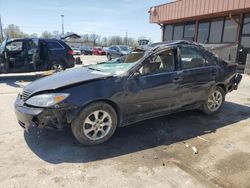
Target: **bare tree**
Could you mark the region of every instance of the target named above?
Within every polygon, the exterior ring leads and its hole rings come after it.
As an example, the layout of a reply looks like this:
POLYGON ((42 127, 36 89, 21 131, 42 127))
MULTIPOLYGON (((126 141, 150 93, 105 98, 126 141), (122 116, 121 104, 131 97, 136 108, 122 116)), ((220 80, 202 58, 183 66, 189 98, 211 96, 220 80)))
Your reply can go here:
POLYGON ((20 29, 19 26, 13 25, 15 24, 11 24, 7 26, 4 30, 4 32, 8 37, 13 38, 23 38, 28 37, 28 34, 23 33, 20 29))
POLYGON ((93 45, 96 46, 98 38, 99 40, 100 38, 100 36, 96 34, 90 34, 89 38, 92 43, 93 41, 93 45))
POLYGON ((42 32, 42 33, 40 37, 43 38, 53 38, 52 32, 51 34, 49 31, 46 31, 42 32))

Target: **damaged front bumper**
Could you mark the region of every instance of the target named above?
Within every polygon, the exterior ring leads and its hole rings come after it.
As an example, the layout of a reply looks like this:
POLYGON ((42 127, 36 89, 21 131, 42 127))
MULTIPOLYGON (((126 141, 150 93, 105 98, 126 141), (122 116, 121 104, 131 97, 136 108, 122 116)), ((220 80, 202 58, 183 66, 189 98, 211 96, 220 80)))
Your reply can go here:
POLYGON ((72 122, 72 121, 77 115, 79 111, 78 109, 70 107, 71 108, 40 108, 27 106, 20 98, 20 96, 18 96, 15 102, 15 112, 19 125, 25 129, 27 132, 30 127, 42 128, 46 127, 50 127, 60 129, 64 128, 66 126, 72 122))

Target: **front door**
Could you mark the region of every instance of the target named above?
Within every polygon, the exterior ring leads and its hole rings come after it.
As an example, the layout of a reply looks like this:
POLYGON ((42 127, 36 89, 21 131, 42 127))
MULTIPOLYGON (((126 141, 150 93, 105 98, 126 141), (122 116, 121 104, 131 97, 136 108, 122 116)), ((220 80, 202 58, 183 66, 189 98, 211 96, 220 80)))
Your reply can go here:
POLYGON ((128 80, 128 93, 126 97, 127 105, 127 111, 126 113, 128 117, 136 119, 143 119, 159 115, 166 111, 175 109, 178 104, 178 96, 180 92, 178 82, 175 81, 178 76, 176 69, 176 50, 165 50, 159 52, 148 58, 145 61, 135 74, 137 75, 128 80))
POLYGON ((24 72, 24 66, 27 59, 26 52, 26 46, 25 41, 21 40, 14 40, 7 43, 5 49, 5 56, 7 64, 8 64, 7 71, 11 73, 20 72, 24 72))
POLYGON ((7 55, 5 49, 8 39, 7 37, 1 44, 0 47, 0 73, 6 73, 7 71, 8 66, 7 61, 7 55))

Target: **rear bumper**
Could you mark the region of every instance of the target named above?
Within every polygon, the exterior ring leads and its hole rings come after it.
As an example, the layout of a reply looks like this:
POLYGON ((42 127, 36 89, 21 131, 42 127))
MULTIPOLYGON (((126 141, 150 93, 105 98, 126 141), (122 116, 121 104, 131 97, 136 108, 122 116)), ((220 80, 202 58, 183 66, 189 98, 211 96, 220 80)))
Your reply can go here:
POLYGON ((237 90, 240 83, 242 79, 242 75, 240 74, 236 74, 231 80, 227 86, 227 91, 230 92, 234 90, 237 90))
POLYGON ((65 60, 66 64, 66 68, 71 68, 75 66, 75 58, 73 56, 70 58, 66 58, 65 60))
POLYGON ((237 74, 234 79, 233 81, 232 90, 237 90, 240 82, 241 82, 242 78, 242 75, 241 74, 237 74))

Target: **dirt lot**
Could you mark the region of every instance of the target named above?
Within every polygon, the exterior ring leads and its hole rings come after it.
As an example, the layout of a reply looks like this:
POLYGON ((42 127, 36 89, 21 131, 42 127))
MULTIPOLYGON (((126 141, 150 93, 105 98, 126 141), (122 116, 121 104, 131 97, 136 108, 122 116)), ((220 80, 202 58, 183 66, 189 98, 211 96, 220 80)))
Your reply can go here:
MULTIPOLYGON (((32 130, 29 134, 24 132, 17 122, 14 113, 13 104, 17 93, 21 91, 22 87, 31 81, 42 76, 39 74, 27 74, 23 75, 0 75, 0 149, 1 153, 0 162, 0 187, 43 187, 47 186, 56 187, 164 187, 250 187, 250 101, 250 77, 245 75, 238 91, 228 94, 225 105, 220 114, 212 116, 206 116, 196 111, 192 111, 175 114, 143 122, 127 127, 119 129, 113 138, 107 143, 93 147, 84 147, 76 142, 69 129, 64 131, 46 130, 32 130), (197 146, 198 154, 193 153, 192 146, 197 146)), ((86 63, 93 63, 97 57, 83 57, 86 63)), ((101 62, 106 57, 98 57, 101 62)))

